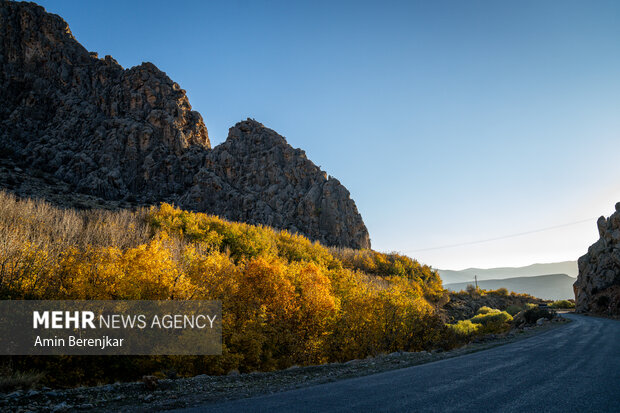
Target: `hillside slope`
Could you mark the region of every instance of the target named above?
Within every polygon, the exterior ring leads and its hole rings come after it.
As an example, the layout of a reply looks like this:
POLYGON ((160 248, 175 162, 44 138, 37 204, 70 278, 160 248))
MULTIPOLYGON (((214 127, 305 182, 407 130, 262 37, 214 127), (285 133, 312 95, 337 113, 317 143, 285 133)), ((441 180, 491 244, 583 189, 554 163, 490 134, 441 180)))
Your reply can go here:
POLYGON ((306 158, 302 150, 292 148, 282 136, 253 120, 243 121, 231 128, 227 141, 212 150, 206 127, 200 114, 192 110, 184 90, 151 62, 125 70, 110 56, 100 59, 77 42, 65 21, 33 3, 0 1, 0 172, 0 187, 22 196, 42 197, 66 206, 80 206, 81 193, 93 197, 96 203, 121 202, 143 205, 171 202, 193 211, 203 211, 254 224, 264 224, 302 234, 327 245, 357 248, 371 248, 368 231, 347 189, 306 158))
POLYGON ((224 374, 232 370, 244 372, 281 369, 291 366, 360 359, 383 352, 428 350, 438 345, 455 346, 459 339, 448 335, 438 308, 446 298, 438 274, 429 267, 405 256, 362 250, 327 248, 302 236, 266 227, 228 221, 216 216, 185 211, 167 204, 155 207, 116 211, 59 209, 43 201, 20 200, 0 190, 0 299, 95 300, 222 300, 224 353, 219 357, 154 358, 122 357, 23 358, 15 361, 17 370, 63 371, 47 378, 57 384, 96 383, 105 380, 132 379, 171 367, 181 375, 224 374))
MULTIPOLYGON (((478 280, 478 286, 483 289, 488 290, 495 290, 502 287, 517 293, 528 294, 539 298, 551 300, 572 299, 574 296, 572 285, 576 279, 565 274, 550 274, 547 275, 510 278, 494 280, 478 280)), ((473 280, 468 282, 444 284, 445 288, 452 291, 458 291, 465 290, 468 285, 475 284, 473 280)))
POLYGON ((521 267, 504 267, 484 269, 480 268, 470 268, 462 270, 438 270, 444 283, 445 284, 473 281, 475 275, 479 280, 499 279, 521 277, 538 276, 546 274, 565 274, 571 277, 576 277, 578 272, 577 261, 563 261, 565 262, 537 264, 521 267))

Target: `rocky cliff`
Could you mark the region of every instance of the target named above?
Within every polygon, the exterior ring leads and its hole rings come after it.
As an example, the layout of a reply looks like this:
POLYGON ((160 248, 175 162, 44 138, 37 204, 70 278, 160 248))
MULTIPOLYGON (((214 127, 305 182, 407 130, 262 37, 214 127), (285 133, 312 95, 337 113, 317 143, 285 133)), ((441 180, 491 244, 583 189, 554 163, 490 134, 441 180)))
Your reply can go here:
POLYGON ((19 3, 0 0, 0 148, 0 157, 9 162, 0 185, 21 195, 40 196, 57 201, 57 190, 46 190, 32 179, 41 177, 80 198, 81 193, 102 200, 129 201, 140 204, 172 202, 191 210, 213 213, 234 220, 267 225, 300 233, 329 245, 363 248, 370 248, 368 232, 347 189, 334 178, 330 178, 306 157, 303 151, 291 147, 282 136, 253 120, 241 122, 231 128, 226 142, 212 149, 201 114, 193 111, 183 89, 150 62, 125 70, 110 56, 101 59, 81 46, 72 35, 66 22, 33 3, 19 3), (26 193, 37 187, 40 193, 26 193))
POLYGON ((598 219, 597 224, 600 237, 598 241, 589 247, 588 252, 578 260, 579 274, 574 286, 577 312, 588 312, 612 315, 620 315, 620 202, 615 205, 615 211, 608 219, 602 216, 598 219))
POLYGON ((303 150, 291 148, 283 137, 255 121, 249 119, 230 128, 227 140, 207 153, 204 165, 195 176, 191 187, 180 199, 180 204, 190 209, 209 211, 236 221, 267 225, 302 233, 327 245, 350 246, 357 248, 370 248, 370 243, 367 231, 347 189, 335 178, 329 177, 307 158, 303 150))

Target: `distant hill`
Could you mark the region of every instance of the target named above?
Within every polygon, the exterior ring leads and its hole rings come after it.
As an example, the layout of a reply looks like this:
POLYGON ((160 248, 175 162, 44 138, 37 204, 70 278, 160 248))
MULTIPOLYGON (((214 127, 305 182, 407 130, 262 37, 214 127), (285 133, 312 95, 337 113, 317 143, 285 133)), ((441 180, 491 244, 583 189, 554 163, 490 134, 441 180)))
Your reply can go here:
MULTIPOLYGON (((478 281, 478 286, 483 289, 489 289, 493 290, 504 287, 510 291, 529 294, 539 298, 555 300, 574 298, 572 285, 576 279, 565 274, 548 274, 550 275, 530 276, 478 281)), ((464 290, 468 284, 474 284, 473 280, 466 282, 444 284, 445 288, 452 291, 457 291, 464 290)))
POLYGON ((450 270, 438 270, 444 285, 448 284, 466 282, 474 280, 474 276, 477 276, 478 280, 492 280, 519 277, 525 277, 538 276, 546 274, 565 274, 571 277, 577 277, 578 274, 577 261, 566 261, 563 262, 539 264, 535 264, 523 267, 505 267, 485 269, 477 268, 470 268, 458 271, 450 270))

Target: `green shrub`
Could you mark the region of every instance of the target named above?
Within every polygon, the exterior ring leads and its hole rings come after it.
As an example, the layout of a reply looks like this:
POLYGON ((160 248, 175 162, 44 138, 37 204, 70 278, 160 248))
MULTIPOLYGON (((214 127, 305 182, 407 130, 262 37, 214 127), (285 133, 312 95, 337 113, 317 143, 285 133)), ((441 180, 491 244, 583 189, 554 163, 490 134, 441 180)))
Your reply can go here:
POLYGON ((513 319, 511 315, 504 311, 497 310, 484 314, 479 314, 471 318, 471 321, 474 323, 485 325, 493 323, 509 323, 513 319))
POLYGON ((532 324, 536 322, 539 318, 545 318, 549 319, 553 318, 553 314, 551 312, 548 308, 540 307, 536 306, 528 309, 524 312, 524 318, 528 324, 532 324))
POLYGON ((527 309, 538 308, 538 305, 534 303, 526 303, 525 306, 526 311, 527 309))
POLYGON ((482 306, 477 310, 476 314, 485 314, 499 312, 499 310, 491 308, 487 306, 482 306))
POLYGON ((507 312, 484 306, 479 309, 477 315, 467 320, 462 320, 457 323, 447 325, 450 331, 454 333, 457 337, 464 338, 469 338, 476 335, 502 333, 510 328, 510 323, 513 317, 507 312))
POLYGON ((575 308, 575 303, 568 300, 557 300, 559 301, 554 301, 550 306, 551 308, 560 309, 566 309, 575 308))
POLYGON ((519 306, 515 305, 511 305, 507 307, 506 312, 507 312, 511 315, 514 316, 524 309, 523 308, 519 306))
POLYGON ((477 315, 468 320, 462 320, 454 324, 448 324, 447 326, 449 330, 461 338, 468 338, 477 335, 496 333, 501 333, 507 331, 510 327, 510 323, 512 320, 512 316, 506 312, 484 306, 479 309, 477 315))
POLYGON ((500 333, 506 331, 510 328, 510 322, 514 319, 511 315, 504 311, 497 310, 484 314, 478 314, 470 319, 472 323, 480 324, 481 326, 479 332, 483 334, 496 333, 500 333))
POLYGON ((475 335, 481 328, 481 324, 472 323, 472 320, 462 320, 454 324, 447 324, 448 328, 459 336, 463 337, 467 337, 475 335))

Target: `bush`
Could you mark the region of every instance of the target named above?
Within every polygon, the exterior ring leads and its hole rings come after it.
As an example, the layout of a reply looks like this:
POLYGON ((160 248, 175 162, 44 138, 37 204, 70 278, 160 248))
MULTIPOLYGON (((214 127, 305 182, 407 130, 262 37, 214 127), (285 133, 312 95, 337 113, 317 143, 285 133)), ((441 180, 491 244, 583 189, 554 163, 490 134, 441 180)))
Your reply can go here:
POLYGON ((571 301, 567 300, 557 300, 559 301, 554 301, 550 306, 551 308, 558 309, 568 309, 575 308, 575 303, 571 301))
POLYGON ((513 317, 521 311, 523 310, 523 308, 519 306, 515 305, 511 305, 507 307, 506 312, 508 312, 513 317))
POLYGON ((553 318, 553 313, 547 308, 535 306, 525 310, 524 315, 525 320, 529 324, 534 324, 537 320, 541 318, 545 318, 549 319, 553 318))
POLYGON ((448 329, 457 336, 466 339, 476 335, 501 333, 507 331, 510 327, 510 323, 513 319, 511 315, 503 311, 484 306, 478 310, 477 315, 467 320, 462 320, 454 324, 447 324, 448 329))
POLYGON ((498 324, 505 323, 509 323, 513 319, 511 315, 504 311, 495 310, 485 314, 479 314, 471 318, 471 322, 486 325, 494 323, 498 324))
POLYGON ((447 324, 448 328, 459 336, 464 337, 469 337, 474 335, 478 333, 481 328, 481 324, 474 323, 470 320, 462 320, 454 324, 447 324))
POLYGON ((477 310, 476 314, 486 314, 494 312, 499 312, 499 310, 494 309, 487 306, 482 306, 477 310))
POLYGON ((471 284, 468 284, 466 287, 466 292, 472 297, 480 297, 482 294, 483 293, 481 289, 471 284))
POLYGON ((480 314, 475 316, 470 319, 473 323, 482 324, 479 332, 484 334, 495 333, 500 333, 506 331, 510 328, 510 323, 513 319, 513 317, 505 311, 493 310, 485 314, 480 314))

